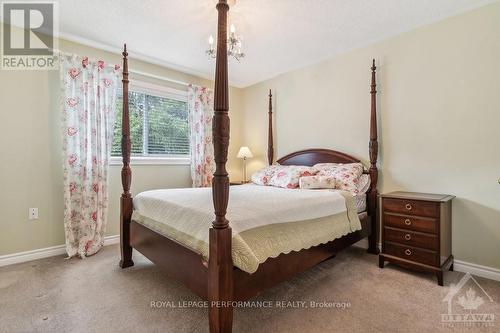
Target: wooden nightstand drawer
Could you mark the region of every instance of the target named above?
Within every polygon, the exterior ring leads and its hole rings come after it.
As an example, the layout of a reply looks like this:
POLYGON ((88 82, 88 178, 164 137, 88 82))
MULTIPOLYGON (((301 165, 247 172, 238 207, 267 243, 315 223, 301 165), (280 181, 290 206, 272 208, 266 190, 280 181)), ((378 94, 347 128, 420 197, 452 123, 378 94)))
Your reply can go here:
POLYGON ((399 243, 403 245, 413 246, 437 251, 439 250, 439 238, 435 235, 427 234, 405 230, 392 228, 388 227, 384 227, 384 239, 390 242, 395 242, 399 243))
POLYGON ((384 243, 384 253, 408 260, 425 264, 433 266, 439 266, 439 257, 438 253, 433 251, 421 249, 413 247, 401 245, 389 242, 384 243))
POLYGON ((431 233, 437 233, 438 228, 438 224, 436 219, 424 218, 418 218, 413 216, 405 215, 399 215, 384 213, 383 216, 383 222, 384 226, 389 226, 397 228, 410 230, 431 233))
POLYGON ((402 214, 419 216, 432 217, 439 217, 439 203, 434 202, 422 201, 406 199, 402 199, 384 198, 382 204, 384 211, 389 211, 398 213, 402 214))

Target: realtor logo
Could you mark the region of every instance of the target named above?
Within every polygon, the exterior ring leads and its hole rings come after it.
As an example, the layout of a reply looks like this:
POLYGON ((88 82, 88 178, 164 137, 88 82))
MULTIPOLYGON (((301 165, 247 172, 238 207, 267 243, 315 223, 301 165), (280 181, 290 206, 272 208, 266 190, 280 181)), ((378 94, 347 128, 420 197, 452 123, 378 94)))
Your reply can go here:
POLYGON ((57 69, 57 58, 54 54, 54 49, 57 49, 57 3, 51 2, 16 2, 6 1, 1 3, 1 18, 4 23, 1 42, 2 48, 0 67, 2 69, 17 70, 42 69, 57 69))
POLYGON ((489 303, 493 303, 494 301, 470 273, 466 273, 457 285, 452 284, 448 293, 442 301, 447 303, 447 314, 441 314, 442 325, 449 327, 490 327, 494 326, 495 317, 493 313, 484 313, 488 311, 481 311, 482 308, 489 303))

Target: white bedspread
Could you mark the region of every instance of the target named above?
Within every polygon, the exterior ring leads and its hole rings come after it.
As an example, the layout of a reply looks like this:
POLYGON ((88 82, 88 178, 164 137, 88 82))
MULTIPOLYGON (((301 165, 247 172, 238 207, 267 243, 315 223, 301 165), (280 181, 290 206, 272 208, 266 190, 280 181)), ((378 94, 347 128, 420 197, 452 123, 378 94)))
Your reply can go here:
MULTIPOLYGON (((233 231, 233 246, 233 260, 237 267, 239 262, 243 270, 256 271, 258 264, 270 257, 312 246, 340 237, 350 232, 361 229, 361 224, 356 213, 355 200, 350 194, 337 191, 327 190, 288 189, 249 184, 230 188, 229 204, 226 216, 233 231), (275 240, 276 225, 290 226, 293 222, 316 221, 331 217, 333 222, 328 225, 328 230, 323 232, 328 239, 311 234, 312 240, 303 235, 277 235, 275 240), (288 248, 284 245, 271 244, 272 249, 257 256, 260 249, 252 249, 252 244, 248 244, 249 239, 255 240, 264 237, 264 243, 288 242, 290 238, 297 237, 301 238, 299 243, 290 240, 292 248, 288 248), (242 252, 249 251, 249 253, 240 254, 244 259, 235 258, 235 244, 242 252), (272 234, 266 234, 267 230, 269 225, 273 225, 272 234), (253 264, 248 257, 258 257, 253 264)), ((168 189, 143 192, 134 197, 134 220, 160 232, 168 237, 181 242, 208 257, 208 230, 214 218, 211 188, 189 188, 187 189, 168 189)), ((325 228, 322 224, 317 223, 318 228, 325 228)))

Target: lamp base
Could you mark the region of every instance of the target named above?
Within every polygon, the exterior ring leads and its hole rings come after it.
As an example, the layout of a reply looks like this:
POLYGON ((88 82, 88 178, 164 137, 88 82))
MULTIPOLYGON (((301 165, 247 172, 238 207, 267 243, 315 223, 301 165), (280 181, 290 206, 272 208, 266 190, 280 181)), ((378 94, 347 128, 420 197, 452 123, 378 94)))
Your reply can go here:
POLYGON ((243 181, 244 183, 247 182, 246 171, 246 158, 243 159, 244 165, 244 172, 243 181))

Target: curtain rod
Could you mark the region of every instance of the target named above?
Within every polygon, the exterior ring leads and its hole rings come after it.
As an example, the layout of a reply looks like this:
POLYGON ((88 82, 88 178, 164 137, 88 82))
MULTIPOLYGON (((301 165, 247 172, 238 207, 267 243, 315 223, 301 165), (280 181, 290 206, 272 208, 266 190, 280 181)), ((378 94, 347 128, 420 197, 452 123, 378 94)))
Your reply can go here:
MULTIPOLYGON (((131 73, 147 77, 153 78, 159 80, 173 83, 184 86, 188 86, 191 84, 186 82, 178 80, 172 79, 166 77, 148 73, 146 72, 136 70, 132 69, 129 68, 129 73, 131 73)), ((58 49, 52 49, 53 52, 55 52, 66 55, 71 56, 76 56, 76 54, 65 52, 58 49)))

